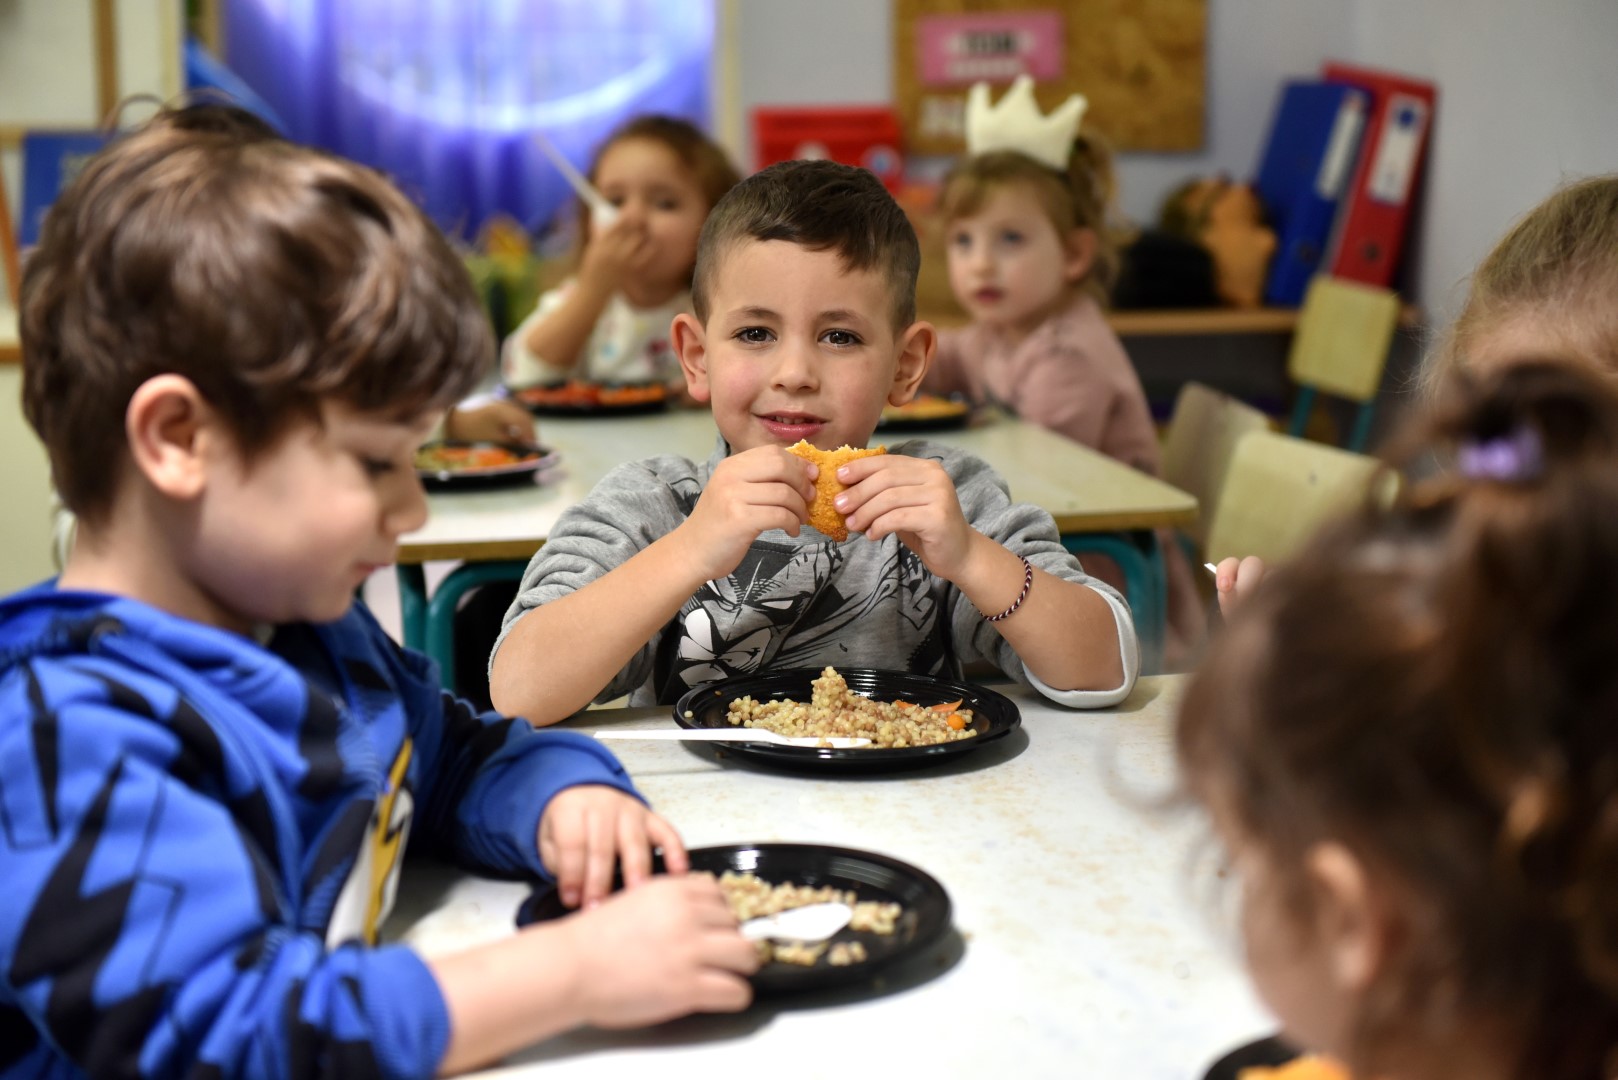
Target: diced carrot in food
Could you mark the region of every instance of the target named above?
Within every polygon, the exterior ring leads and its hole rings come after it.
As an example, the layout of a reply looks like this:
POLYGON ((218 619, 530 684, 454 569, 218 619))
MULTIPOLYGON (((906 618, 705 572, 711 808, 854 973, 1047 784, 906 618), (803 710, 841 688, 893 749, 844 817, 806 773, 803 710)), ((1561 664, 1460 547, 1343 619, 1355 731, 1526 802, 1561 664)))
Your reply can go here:
POLYGON ((946 718, 946 722, 949 727, 954 730, 962 730, 967 725, 964 717, 957 713, 953 713, 946 718))

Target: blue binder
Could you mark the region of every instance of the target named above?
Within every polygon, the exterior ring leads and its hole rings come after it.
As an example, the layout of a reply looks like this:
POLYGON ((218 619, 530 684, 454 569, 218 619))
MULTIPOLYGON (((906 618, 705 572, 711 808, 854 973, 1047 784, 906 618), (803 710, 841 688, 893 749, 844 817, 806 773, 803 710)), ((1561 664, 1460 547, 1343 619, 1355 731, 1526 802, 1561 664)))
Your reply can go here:
POLYGON ((1339 83, 1309 80, 1284 83, 1254 186, 1269 215, 1277 237, 1277 247, 1266 282, 1265 303, 1278 306, 1296 306, 1301 303, 1310 279, 1321 270, 1340 200, 1352 176, 1369 109, 1369 95, 1360 88, 1339 83))

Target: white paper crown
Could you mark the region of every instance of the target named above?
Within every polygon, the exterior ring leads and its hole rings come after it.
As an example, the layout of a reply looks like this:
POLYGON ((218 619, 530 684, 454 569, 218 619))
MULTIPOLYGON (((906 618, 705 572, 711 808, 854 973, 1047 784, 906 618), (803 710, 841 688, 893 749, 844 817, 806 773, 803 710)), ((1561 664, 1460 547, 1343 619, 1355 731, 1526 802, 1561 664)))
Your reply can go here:
POLYGON ((965 135, 968 154, 973 156, 998 151, 1018 151, 1058 171, 1066 172, 1072 147, 1088 102, 1082 94, 1074 94, 1048 115, 1042 114, 1033 94, 1034 83, 1029 75, 1020 75, 996 105, 989 104, 989 83, 974 83, 968 93, 965 114, 965 135))

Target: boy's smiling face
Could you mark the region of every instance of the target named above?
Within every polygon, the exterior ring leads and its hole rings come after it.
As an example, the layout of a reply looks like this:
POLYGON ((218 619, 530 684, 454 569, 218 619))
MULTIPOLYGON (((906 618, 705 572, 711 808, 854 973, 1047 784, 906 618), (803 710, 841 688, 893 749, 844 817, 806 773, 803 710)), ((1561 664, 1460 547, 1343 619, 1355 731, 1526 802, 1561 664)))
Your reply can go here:
POLYGON ((682 315, 675 322, 674 339, 693 397, 711 403, 717 426, 735 453, 766 445, 788 446, 802 439, 822 449, 866 445, 886 403, 901 404, 912 398, 934 350, 935 334, 926 322, 895 329, 890 287, 878 271, 848 269, 836 250, 811 250, 790 242, 743 240, 724 252, 714 277, 707 323, 682 315))

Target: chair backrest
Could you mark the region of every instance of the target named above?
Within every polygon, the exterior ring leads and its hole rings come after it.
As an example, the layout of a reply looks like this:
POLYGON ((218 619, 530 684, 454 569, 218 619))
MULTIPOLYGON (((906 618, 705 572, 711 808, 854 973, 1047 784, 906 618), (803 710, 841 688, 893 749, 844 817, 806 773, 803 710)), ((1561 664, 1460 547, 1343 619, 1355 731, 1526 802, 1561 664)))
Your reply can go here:
POLYGON ((1197 497, 1200 512, 1197 523, 1184 529, 1200 547, 1206 537, 1207 525, 1219 503, 1226 475, 1238 439, 1249 431, 1269 429, 1269 419, 1259 409, 1194 380, 1181 386, 1167 430, 1162 461, 1162 479, 1197 497))
POLYGON ((1295 383, 1363 403, 1372 401, 1376 395, 1399 318, 1399 297, 1389 290, 1322 275, 1314 277, 1308 289, 1289 353, 1288 374, 1295 383))
POLYGON ((1257 555, 1273 565, 1295 553, 1326 519, 1356 507, 1366 496, 1381 464, 1371 457, 1269 431, 1256 431, 1243 435, 1236 444, 1220 500, 1209 527, 1206 555, 1212 562, 1231 556, 1257 555))

